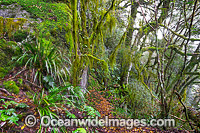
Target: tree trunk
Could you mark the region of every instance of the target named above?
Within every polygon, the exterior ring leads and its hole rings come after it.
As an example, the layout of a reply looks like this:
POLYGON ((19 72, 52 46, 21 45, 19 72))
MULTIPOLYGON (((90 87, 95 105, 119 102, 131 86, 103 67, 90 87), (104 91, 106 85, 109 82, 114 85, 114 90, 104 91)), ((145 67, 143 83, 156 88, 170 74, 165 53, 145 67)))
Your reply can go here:
POLYGON ((81 75, 80 85, 82 89, 83 92, 86 93, 87 84, 88 80, 88 66, 86 66, 83 70, 82 77, 81 75))
MULTIPOLYGON (((129 51, 129 54, 131 54, 130 52, 132 41, 134 29, 133 30, 134 22, 136 17, 137 11, 138 6, 139 8, 139 4, 133 0, 131 0, 131 11, 130 15, 131 14, 130 18, 129 22, 130 20, 130 25, 128 30, 125 42, 125 48, 128 50, 125 50, 126 52, 129 51)), ((122 56, 121 63, 121 72, 120 83, 121 87, 122 85, 127 83, 128 79, 129 72, 127 71, 130 71, 131 67, 132 69, 131 63, 129 59, 131 58, 131 55, 128 55, 130 57, 126 58, 128 57, 123 57, 124 53, 122 56)))

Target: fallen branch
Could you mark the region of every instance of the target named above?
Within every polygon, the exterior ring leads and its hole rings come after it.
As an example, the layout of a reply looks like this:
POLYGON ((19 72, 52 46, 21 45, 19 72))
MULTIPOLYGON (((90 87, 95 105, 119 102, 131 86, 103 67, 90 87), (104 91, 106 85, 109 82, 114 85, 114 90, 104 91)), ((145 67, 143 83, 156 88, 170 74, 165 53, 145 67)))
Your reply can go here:
POLYGON ((0 91, 2 91, 9 95, 11 95, 6 89, 2 88, 0 88, 0 91))
POLYGON ((38 88, 42 89, 42 87, 37 85, 33 83, 28 80, 22 78, 23 80, 24 81, 32 85, 36 88, 38 88))
POLYGON ((5 80, 7 81, 13 79, 18 75, 25 71, 26 70, 28 69, 24 68, 23 69, 13 76, 5 80))

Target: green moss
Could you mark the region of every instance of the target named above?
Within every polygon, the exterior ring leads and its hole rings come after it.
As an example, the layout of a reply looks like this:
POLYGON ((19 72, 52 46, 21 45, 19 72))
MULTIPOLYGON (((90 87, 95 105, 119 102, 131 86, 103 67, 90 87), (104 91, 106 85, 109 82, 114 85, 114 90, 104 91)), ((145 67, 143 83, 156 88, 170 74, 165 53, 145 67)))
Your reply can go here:
POLYGON ((19 84, 22 85, 23 83, 23 79, 19 78, 21 79, 18 79, 19 84))
POLYGON ((21 50, 20 49, 17 45, 17 43, 13 41, 5 41, 4 39, 0 39, 0 58, 1 62, 0 63, 0 67, 4 67, 7 71, 9 69, 5 67, 11 67, 12 69, 12 65, 9 64, 12 64, 14 65, 15 64, 11 62, 12 57, 17 55, 21 54, 21 50))
POLYGON ((9 92, 13 93, 18 94, 20 89, 19 88, 16 84, 15 82, 10 80, 11 81, 4 81, 3 86, 4 84, 5 90, 6 88, 9 92))
POLYGON ((6 46, 6 40, 4 39, 0 39, 0 49, 7 47, 6 46))
MULTIPOLYGON (((66 43, 65 35, 67 31, 71 32, 70 19, 72 17, 70 8, 68 7, 69 3, 68 4, 64 3, 60 3, 65 1, 65 0, 59 1, 59 3, 53 3, 41 0, 27 0, 0 0, 0 4, 5 4, 10 3, 8 4, 16 3, 21 6, 25 10, 29 12, 31 16, 31 18, 39 18, 43 20, 40 24, 36 24, 32 27, 34 27, 40 31, 41 35, 39 35, 39 37, 49 39, 56 45, 61 46, 65 46, 67 42, 66 43), (66 25, 67 22, 67 27, 66 25)), ((19 30, 21 28, 19 28, 25 20, 18 18, 2 18, 2 21, 5 21, 3 28, 4 29, 4 33, 7 33, 6 37, 10 39, 10 40, 14 38, 14 40, 18 42, 22 40, 26 37, 26 33, 19 32, 15 33, 15 31, 19 30), (17 19, 18 21, 15 20, 17 19)))
POLYGON ((0 16, 0 38, 3 37, 3 24, 4 22, 3 17, 0 16))
POLYGON ((23 18, 6 18, 0 17, 0 37, 1 39, 4 35, 3 36, 4 32, 6 32, 9 39, 11 39, 11 36, 12 38, 14 33, 16 33, 14 32, 20 29, 27 20, 23 18))
POLYGON ((9 72, 6 70, 2 67, 0 67, 0 78, 4 78, 4 76, 9 72))
POLYGON ((25 40, 28 34, 26 31, 22 30, 19 30, 15 32, 14 35, 14 39, 16 42, 20 42, 24 40, 24 38, 25 40))
POLYGON ((0 58, 1 62, 0 63, 0 67, 5 67, 9 60, 8 59, 4 52, 1 50, 0 51, 0 58))
POLYGON ((5 54, 13 53, 15 48, 17 45, 17 43, 13 41, 5 41, 4 39, 0 39, 0 49, 4 51, 5 52, 7 53, 5 54))

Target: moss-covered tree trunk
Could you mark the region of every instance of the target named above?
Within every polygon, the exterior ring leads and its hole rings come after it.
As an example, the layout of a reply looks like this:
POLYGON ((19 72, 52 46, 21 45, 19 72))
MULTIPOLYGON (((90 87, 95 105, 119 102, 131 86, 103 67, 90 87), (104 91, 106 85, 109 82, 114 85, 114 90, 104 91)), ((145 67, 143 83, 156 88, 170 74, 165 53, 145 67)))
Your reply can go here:
POLYGON ((120 65, 121 63, 121 68, 120 81, 120 85, 123 86, 123 84, 127 84, 128 83, 124 81, 127 81, 128 73, 129 69, 131 65, 131 47, 134 29, 133 27, 137 12, 137 9, 139 5, 135 0, 131 0, 131 10, 130 14, 129 25, 125 41, 125 46, 123 52, 122 50, 121 60, 120 65))

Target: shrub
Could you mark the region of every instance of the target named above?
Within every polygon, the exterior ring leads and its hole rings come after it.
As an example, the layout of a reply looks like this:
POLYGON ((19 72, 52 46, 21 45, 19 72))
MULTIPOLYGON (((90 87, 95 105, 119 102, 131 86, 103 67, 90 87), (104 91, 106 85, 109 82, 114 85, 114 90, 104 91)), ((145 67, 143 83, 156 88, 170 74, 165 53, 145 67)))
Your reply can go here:
POLYGON ((21 50, 23 51, 23 54, 19 55, 17 58, 17 62, 25 67, 27 67, 32 71, 31 75, 34 77, 33 81, 38 83, 41 85, 42 85, 42 81, 44 77, 50 75, 54 80, 59 82, 61 84, 62 82, 63 84, 66 79, 68 74, 65 72, 69 69, 66 66, 66 61, 65 56, 63 56, 59 50, 49 41, 43 38, 36 41, 36 44, 32 43, 26 43, 22 44, 21 50))

